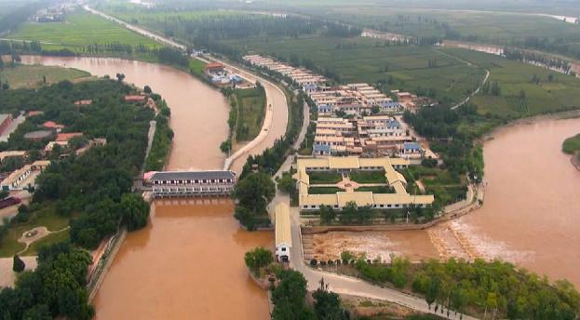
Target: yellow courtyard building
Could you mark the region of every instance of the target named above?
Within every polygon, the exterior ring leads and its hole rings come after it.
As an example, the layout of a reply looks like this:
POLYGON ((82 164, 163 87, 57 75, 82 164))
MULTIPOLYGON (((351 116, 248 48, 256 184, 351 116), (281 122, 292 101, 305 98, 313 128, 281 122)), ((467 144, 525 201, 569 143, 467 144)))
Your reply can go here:
POLYGON ((327 157, 298 159, 296 176, 299 192, 299 206, 302 211, 317 211, 322 206, 329 206, 336 210, 342 210, 348 203, 353 202, 359 207, 367 206, 373 209, 399 209, 413 206, 425 208, 431 205, 434 201, 434 195, 411 195, 406 190, 407 183, 404 176, 395 169, 403 169, 409 167, 409 160, 398 158, 383 157, 379 158, 361 158, 353 156, 349 157, 327 157), (309 189, 315 185, 311 185, 309 175, 314 172, 325 172, 346 174, 359 171, 357 172, 384 171, 385 181, 384 185, 391 189, 393 193, 378 193, 370 191, 357 191, 356 188, 342 186, 343 191, 330 194, 310 194, 309 189))

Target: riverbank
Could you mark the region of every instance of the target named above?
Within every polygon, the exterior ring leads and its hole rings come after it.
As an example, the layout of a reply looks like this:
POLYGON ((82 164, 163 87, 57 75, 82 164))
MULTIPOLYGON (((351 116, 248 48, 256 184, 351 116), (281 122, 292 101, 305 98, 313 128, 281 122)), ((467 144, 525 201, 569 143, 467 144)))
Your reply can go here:
POLYGON ((490 131, 484 134, 479 140, 479 142, 483 142, 493 140, 496 136, 504 131, 517 126, 526 125, 533 125, 539 123, 543 121, 552 120, 563 120, 580 118, 580 110, 569 110, 571 111, 566 111, 543 114, 517 119, 500 126, 494 128, 490 131))

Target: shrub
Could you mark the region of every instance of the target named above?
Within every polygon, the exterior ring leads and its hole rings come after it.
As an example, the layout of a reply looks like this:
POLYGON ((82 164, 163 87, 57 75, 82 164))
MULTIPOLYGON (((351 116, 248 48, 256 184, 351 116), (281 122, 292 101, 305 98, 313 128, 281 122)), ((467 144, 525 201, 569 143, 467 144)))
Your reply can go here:
POLYGON ((24 261, 22 261, 18 255, 15 255, 13 259, 13 271, 16 272, 20 273, 20 272, 24 271, 25 267, 25 265, 24 261))
POLYGON ((315 267, 318 263, 316 259, 311 259, 310 261, 310 265, 314 267, 314 265, 315 267))

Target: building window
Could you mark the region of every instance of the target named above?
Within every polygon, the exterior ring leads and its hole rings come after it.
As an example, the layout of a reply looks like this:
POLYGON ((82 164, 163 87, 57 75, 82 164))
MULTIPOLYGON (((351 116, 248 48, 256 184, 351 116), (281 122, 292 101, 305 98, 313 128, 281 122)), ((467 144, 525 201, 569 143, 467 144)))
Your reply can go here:
POLYGON ((286 252, 287 251, 285 247, 284 246, 281 250, 281 251, 286 252))

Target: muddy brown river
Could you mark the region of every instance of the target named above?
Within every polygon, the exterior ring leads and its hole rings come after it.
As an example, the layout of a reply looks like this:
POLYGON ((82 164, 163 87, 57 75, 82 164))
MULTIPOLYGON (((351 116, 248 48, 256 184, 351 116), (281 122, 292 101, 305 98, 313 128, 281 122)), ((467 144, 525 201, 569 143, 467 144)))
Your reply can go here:
POLYGON ((487 142, 484 147, 486 192, 484 206, 479 210, 452 223, 452 227, 465 236, 479 256, 489 259, 495 257, 514 262, 537 273, 548 275, 552 280, 566 278, 580 288, 580 233, 577 228, 580 224, 580 172, 571 165, 569 156, 561 152, 562 142, 567 138, 580 132, 580 119, 568 120, 544 120, 531 124, 526 124, 505 128, 495 134, 495 139, 487 142))
MULTIPOLYGON (((120 249, 93 302, 97 312, 96 319, 269 319, 266 293, 252 282, 244 265, 243 257, 245 252, 256 246, 273 247, 273 236, 272 232, 250 233, 242 231, 233 217, 233 202, 227 199, 183 200, 156 201, 152 209, 151 222, 146 229, 130 233, 120 249)), ((221 169, 225 158, 217 146, 228 136, 227 121, 229 106, 221 94, 183 72, 160 65, 118 59, 100 58, 76 58, 32 57, 23 57, 23 62, 63 66, 85 70, 97 76, 125 74, 125 81, 141 87, 148 84, 168 102, 172 112, 171 125, 175 133, 173 148, 168 165, 168 170, 189 169, 221 169)))

